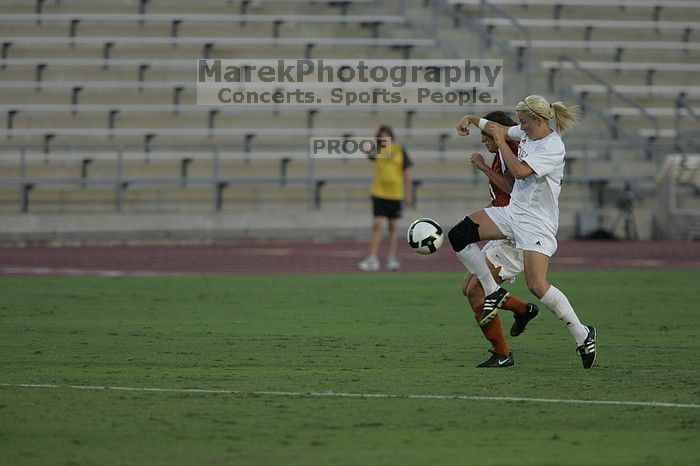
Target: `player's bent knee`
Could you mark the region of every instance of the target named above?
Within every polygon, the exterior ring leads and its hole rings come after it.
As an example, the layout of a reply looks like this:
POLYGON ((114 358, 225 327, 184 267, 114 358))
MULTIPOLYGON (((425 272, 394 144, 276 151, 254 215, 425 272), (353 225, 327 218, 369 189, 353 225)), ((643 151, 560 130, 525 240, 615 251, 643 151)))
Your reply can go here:
POLYGON ((528 284, 528 288, 531 293, 537 297, 541 299, 544 295, 549 287, 549 284, 545 282, 540 282, 542 283, 538 283, 528 284))
POLYGON ((479 225, 475 223, 468 217, 466 218, 453 227, 448 234, 448 238, 455 252, 460 252, 470 244, 478 242, 480 238, 478 229, 479 225))

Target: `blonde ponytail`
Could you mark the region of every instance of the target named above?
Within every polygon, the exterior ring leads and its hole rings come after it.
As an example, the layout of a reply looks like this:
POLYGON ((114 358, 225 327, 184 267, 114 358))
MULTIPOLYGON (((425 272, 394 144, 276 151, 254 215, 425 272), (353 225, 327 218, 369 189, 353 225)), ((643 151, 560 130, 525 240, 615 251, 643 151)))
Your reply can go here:
POLYGON ((580 115, 580 106, 565 106, 562 102, 558 101, 551 104, 552 115, 557 133, 561 134, 568 129, 574 126, 580 115))
POLYGON ((516 106, 516 111, 520 111, 525 113, 534 118, 541 118, 547 121, 554 120, 555 131, 560 134, 574 125, 578 119, 580 112, 579 106, 565 106, 562 102, 558 101, 551 104, 543 97, 538 95, 531 95, 527 97, 516 106))

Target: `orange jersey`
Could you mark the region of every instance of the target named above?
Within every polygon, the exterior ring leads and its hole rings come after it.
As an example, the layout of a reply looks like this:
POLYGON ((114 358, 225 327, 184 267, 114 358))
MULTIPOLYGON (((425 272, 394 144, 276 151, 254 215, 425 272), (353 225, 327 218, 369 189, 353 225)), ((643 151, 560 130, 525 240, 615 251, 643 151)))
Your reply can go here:
MULTIPOLYGON (((489 181, 489 185, 493 206, 500 207, 508 205, 510 201, 510 194, 502 190, 493 183, 489 181)), ((491 168, 496 172, 502 174, 508 169, 501 160, 500 152, 494 155, 494 159, 491 168)), ((518 143, 509 141, 508 144, 512 152, 517 155, 518 143)))

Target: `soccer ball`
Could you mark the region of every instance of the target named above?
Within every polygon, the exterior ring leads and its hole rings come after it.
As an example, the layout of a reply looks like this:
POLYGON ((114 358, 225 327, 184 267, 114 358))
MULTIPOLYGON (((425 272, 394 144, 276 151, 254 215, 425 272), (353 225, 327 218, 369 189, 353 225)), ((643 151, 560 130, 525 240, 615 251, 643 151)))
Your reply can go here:
POLYGON ((410 226, 408 230, 407 237, 408 243, 415 252, 422 255, 427 255, 436 252, 443 242, 443 231, 441 226, 434 220, 427 218, 422 218, 414 221, 410 226))

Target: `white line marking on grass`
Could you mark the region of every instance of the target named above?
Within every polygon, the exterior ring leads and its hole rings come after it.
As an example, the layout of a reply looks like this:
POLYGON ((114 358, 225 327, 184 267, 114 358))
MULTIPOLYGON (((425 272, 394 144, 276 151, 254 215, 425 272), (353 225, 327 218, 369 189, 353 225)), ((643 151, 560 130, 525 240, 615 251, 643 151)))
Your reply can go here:
POLYGON ((84 390, 98 390, 169 393, 198 394, 223 394, 243 396, 265 396, 327 398, 358 398, 437 400, 499 401, 512 402, 595 405, 608 405, 677 408, 700 408, 700 404, 651 401, 597 400, 565 399, 514 397, 479 396, 465 395, 421 395, 409 394, 405 395, 374 393, 318 392, 270 391, 245 391, 222 389, 169 388, 135 387, 111 386, 83 385, 37 384, 14 383, 0 383, 0 387, 15 388, 36 388, 84 390))

